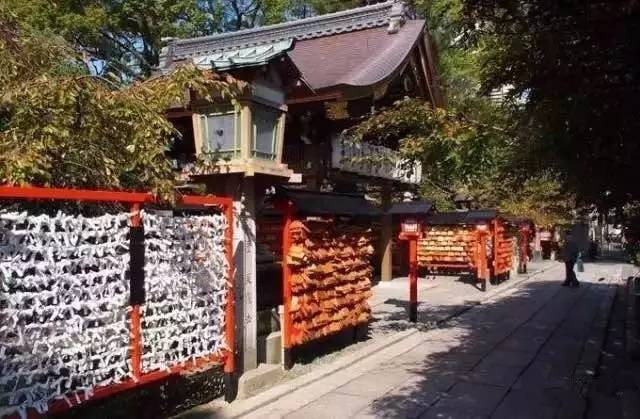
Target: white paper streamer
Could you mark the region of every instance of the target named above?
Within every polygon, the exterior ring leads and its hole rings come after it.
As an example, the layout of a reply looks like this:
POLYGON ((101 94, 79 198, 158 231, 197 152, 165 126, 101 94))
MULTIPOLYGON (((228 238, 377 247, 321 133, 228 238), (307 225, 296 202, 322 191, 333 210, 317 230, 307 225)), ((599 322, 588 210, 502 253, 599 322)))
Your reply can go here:
POLYGON ((143 344, 142 367, 144 372, 159 369, 166 369, 173 365, 186 363, 198 357, 215 354, 226 348, 224 333, 224 313, 226 302, 226 287, 228 263, 225 257, 224 233, 227 227, 227 220, 223 215, 189 216, 169 216, 145 213, 143 217, 145 232, 145 280, 146 302, 142 309, 142 336, 143 344))
POLYGON ((16 413, 25 418, 28 407, 42 413, 46 411, 49 403, 74 391, 83 391, 85 396, 91 396, 94 387, 118 383, 129 376, 129 368, 126 361, 129 341, 127 324, 128 284, 126 273, 129 264, 127 214, 123 213, 88 218, 59 212, 56 216, 42 215, 34 216, 24 212, 0 212, 0 417, 16 413))

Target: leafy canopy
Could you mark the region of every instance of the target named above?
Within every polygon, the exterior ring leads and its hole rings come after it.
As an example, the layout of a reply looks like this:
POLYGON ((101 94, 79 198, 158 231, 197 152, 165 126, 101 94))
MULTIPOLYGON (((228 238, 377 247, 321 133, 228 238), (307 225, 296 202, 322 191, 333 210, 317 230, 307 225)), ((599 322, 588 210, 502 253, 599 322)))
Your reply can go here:
POLYGON ((243 84, 231 78, 209 73, 204 74, 193 66, 180 67, 172 74, 124 86, 111 79, 99 77, 89 73, 83 62, 63 40, 50 34, 39 33, 24 25, 20 25, 6 10, 0 9, 0 141, 0 181, 13 184, 28 184, 63 187, 83 187, 134 190, 151 190, 168 200, 174 195, 175 175, 165 154, 173 136, 177 134, 163 112, 173 104, 182 103, 188 90, 210 100, 222 96, 231 101, 243 88, 243 84))
POLYGON ((460 193, 474 199, 479 206, 492 207, 531 217, 543 226, 565 221, 569 216, 574 197, 566 195, 562 177, 556 172, 530 162, 536 154, 534 148, 523 139, 530 133, 521 131, 515 121, 516 115, 510 103, 491 99, 482 83, 486 64, 484 57, 495 45, 489 36, 478 36, 475 43, 464 42, 465 26, 464 12, 466 2, 462 0, 417 0, 412 4, 416 13, 426 19, 438 51, 438 82, 447 102, 446 109, 435 109, 428 104, 416 99, 402 101, 373 115, 351 131, 355 139, 379 143, 393 147, 397 145, 404 157, 421 161, 423 170, 423 182, 419 189, 422 195, 434 201, 440 210, 453 208, 453 197, 460 193))
POLYGON ((483 44, 479 57, 482 67, 480 82, 485 93, 505 86, 510 88, 509 100, 513 110, 513 120, 520 134, 518 138, 523 149, 533 150, 529 157, 529 164, 537 168, 550 167, 561 173, 569 188, 575 191, 582 202, 603 205, 620 205, 639 196, 640 186, 635 180, 640 150, 637 134, 640 129, 640 120, 636 117, 640 102, 640 44, 637 39, 640 28, 640 3, 633 1, 611 1, 591 0, 569 1, 545 0, 462 0, 464 43, 474 48, 483 44))
POLYGON ((209 35, 216 33, 242 29, 346 9, 357 6, 364 2, 352 0, 137 0, 2 0, 8 10, 12 10, 20 20, 39 30, 49 30, 61 36, 77 50, 82 51, 93 66, 93 72, 101 74, 112 73, 125 80, 141 75, 148 76, 158 63, 164 37, 189 37, 209 35))

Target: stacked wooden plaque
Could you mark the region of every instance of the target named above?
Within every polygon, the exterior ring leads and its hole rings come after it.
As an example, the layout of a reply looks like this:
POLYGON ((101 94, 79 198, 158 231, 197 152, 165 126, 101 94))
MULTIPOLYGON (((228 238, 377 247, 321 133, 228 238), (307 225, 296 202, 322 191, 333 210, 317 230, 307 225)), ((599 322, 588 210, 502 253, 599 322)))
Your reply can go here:
POLYGON ((373 272, 370 259, 374 251, 372 244, 371 231, 359 226, 346 224, 338 224, 331 221, 314 218, 313 220, 295 221, 291 224, 292 245, 287 256, 287 262, 292 271, 291 284, 292 297, 289 310, 291 317, 290 344, 299 345, 369 321, 371 315, 368 300, 371 296, 371 283, 373 272))
POLYGON ((419 240, 418 249, 418 263, 420 266, 439 265, 451 265, 460 264, 461 267, 474 265, 474 258, 476 242, 476 238, 474 230, 461 226, 430 226, 425 229, 425 238, 419 240))
POLYGON ((494 258, 495 275, 500 275, 510 271, 512 267, 513 259, 513 238, 509 237, 507 232, 502 224, 497 224, 495 228, 495 240, 496 246, 494 258))

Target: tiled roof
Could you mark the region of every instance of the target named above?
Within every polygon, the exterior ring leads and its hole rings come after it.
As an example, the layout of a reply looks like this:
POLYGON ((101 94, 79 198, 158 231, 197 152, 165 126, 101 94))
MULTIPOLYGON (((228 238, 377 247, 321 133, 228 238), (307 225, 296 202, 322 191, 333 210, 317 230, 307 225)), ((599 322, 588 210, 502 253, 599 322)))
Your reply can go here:
POLYGON ((370 86, 384 80, 401 67, 423 32, 425 22, 420 20, 406 22, 398 33, 391 35, 387 34, 387 28, 375 28, 344 34, 337 35, 298 42, 292 51, 288 53, 294 63, 298 68, 309 85, 315 90, 341 85, 358 87, 365 86, 370 86))
POLYGON ((172 61, 177 61, 218 52, 272 43, 290 39, 301 40, 310 39, 369 28, 389 25, 393 13, 403 13, 402 4, 393 1, 381 3, 329 14, 246 30, 217 34, 209 36, 174 40, 169 43, 166 52, 172 61))
POLYGON ((160 59, 160 69, 166 71, 176 63, 190 59, 200 67, 224 70, 241 67, 266 64, 270 59, 286 53, 296 66, 307 84, 314 90, 343 85, 356 87, 371 86, 389 77, 405 64, 409 54, 423 33, 425 21, 410 20, 405 23, 405 9, 402 1, 392 0, 386 2, 330 14, 252 29, 195 38, 171 40, 163 50, 160 59))
POLYGON ((293 46, 293 40, 290 39, 273 43, 247 47, 224 51, 196 57, 193 60, 196 66, 203 69, 209 69, 213 68, 224 71, 233 68, 238 68, 248 66, 262 65, 267 64, 270 60, 283 54, 290 50, 293 46))

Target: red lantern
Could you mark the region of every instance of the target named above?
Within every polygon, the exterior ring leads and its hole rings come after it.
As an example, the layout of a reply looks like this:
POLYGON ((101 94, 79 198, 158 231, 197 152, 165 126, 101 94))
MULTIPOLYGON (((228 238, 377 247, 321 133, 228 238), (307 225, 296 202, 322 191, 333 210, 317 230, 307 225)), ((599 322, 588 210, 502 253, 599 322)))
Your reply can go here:
POLYGON ((404 240, 408 240, 417 239, 421 235, 422 229, 422 225, 421 221, 417 218, 412 217, 404 218, 401 224, 401 228, 400 239, 404 240))
POLYGON ((489 226, 487 223, 483 222, 476 224, 476 230, 480 232, 486 232, 489 230, 489 226))

